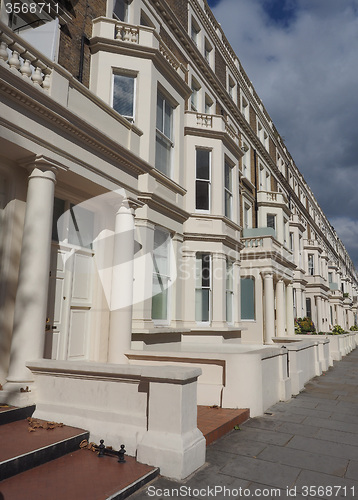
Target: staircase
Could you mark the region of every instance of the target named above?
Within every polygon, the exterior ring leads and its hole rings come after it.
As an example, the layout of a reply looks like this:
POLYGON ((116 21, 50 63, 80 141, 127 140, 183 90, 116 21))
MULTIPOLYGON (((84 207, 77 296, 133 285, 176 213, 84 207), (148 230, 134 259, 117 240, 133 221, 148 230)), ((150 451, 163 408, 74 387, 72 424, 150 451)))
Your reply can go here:
POLYGON ((119 500, 127 497, 159 474, 159 469, 137 463, 134 458, 125 456, 125 463, 118 463, 118 457, 104 455, 99 458, 97 453, 79 447, 81 441, 89 439, 89 433, 81 429, 39 420, 31 419, 36 406, 29 406, 24 408, 0 407, 0 500, 18 500, 22 498, 29 500, 64 500, 119 500))

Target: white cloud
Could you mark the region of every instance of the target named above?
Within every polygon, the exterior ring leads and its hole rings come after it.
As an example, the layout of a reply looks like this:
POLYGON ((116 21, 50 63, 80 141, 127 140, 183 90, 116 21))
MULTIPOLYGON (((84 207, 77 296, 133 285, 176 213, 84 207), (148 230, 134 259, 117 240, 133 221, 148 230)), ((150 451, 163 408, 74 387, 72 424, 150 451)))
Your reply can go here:
MULTIPOLYGON (((280 133, 285 139, 288 148, 328 217, 352 218, 358 211, 358 197, 355 193, 358 182, 358 133, 357 121, 358 97, 358 67, 357 63, 358 41, 358 0, 299 0, 295 2, 295 15, 286 26, 270 19, 263 9, 264 0, 221 0, 213 11, 240 60, 280 133)), ((354 242, 351 238, 346 244, 349 251, 354 242)))

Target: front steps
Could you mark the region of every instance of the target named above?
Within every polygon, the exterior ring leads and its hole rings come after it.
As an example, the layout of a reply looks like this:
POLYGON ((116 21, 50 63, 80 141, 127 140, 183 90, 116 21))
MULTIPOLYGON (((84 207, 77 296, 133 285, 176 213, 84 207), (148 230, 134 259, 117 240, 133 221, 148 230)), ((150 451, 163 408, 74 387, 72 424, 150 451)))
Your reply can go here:
POLYGON ((106 456, 99 458, 95 452, 79 448, 80 441, 89 440, 89 434, 81 429, 65 426, 56 426, 52 429, 37 428, 29 433, 29 423, 26 418, 32 416, 35 406, 23 408, 0 407, 0 497, 9 500, 17 500, 21 498, 28 500, 50 499, 55 500, 119 500, 127 497, 152 479, 159 473, 160 469, 137 463, 133 457, 125 457, 126 462, 119 464, 116 457, 106 456))
POLYGON ((207 446, 231 431, 237 426, 248 420, 250 416, 250 412, 249 409, 229 409, 221 408, 215 405, 213 406, 198 406, 198 414, 197 423, 198 427, 205 437, 207 446))

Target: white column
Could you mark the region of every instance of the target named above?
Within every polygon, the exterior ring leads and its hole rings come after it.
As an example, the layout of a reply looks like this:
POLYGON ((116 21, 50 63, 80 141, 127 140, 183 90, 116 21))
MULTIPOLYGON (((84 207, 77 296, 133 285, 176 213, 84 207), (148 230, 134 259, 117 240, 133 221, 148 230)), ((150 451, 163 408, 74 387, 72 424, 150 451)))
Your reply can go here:
POLYGON ((281 278, 276 284, 276 317, 277 337, 281 337, 285 335, 285 319, 284 296, 284 283, 281 278))
MULTIPOLYGON (((287 331, 287 335, 290 336, 294 335, 295 331, 294 330, 294 324, 293 303, 293 285, 294 284, 291 283, 287 284, 286 293, 286 317, 287 331)), ((297 298, 297 293, 296 296, 297 298)))
POLYGON ((296 311, 297 317, 302 317, 302 292, 301 288, 296 288, 296 311))
POLYGON ((273 343, 272 339, 275 335, 275 329, 274 306, 274 296, 273 275, 272 271, 264 274, 264 295, 265 299, 264 322, 264 341, 267 345, 273 343))
MULTIPOLYGON (((11 392, 13 387, 15 397, 15 385, 25 386, 33 381, 33 374, 26 366, 26 362, 43 358, 47 306, 53 212, 55 176, 55 169, 48 164, 42 165, 40 161, 38 165, 33 169, 29 177, 26 206, 18 284, 15 302, 14 327, 12 337, 10 365, 5 389, 11 392)), ((10 397, 7 402, 12 402, 10 397)), ((21 391, 19 386, 17 392, 21 391)))
POLYGON ((320 296, 316 296, 316 301, 317 319, 316 330, 317 332, 322 331, 322 299, 320 296))
POLYGON ((109 331, 108 362, 113 363, 126 363, 128 360, 125 354, 131 347, 132 323, 133 286, 134 270, 134 211, 129 200, 125 199, 123 202, 116 215, 113 261, 112 280, 110 322, 109 331))

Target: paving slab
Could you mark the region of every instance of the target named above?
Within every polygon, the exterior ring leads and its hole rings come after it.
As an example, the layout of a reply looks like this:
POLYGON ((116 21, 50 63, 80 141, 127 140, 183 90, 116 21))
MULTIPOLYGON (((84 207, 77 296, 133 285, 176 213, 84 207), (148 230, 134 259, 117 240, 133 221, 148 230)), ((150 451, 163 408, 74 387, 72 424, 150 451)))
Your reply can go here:
POLYGON ((285 488, 294 484, 300 472, 300 468, 285 465, 248 457, 241 457, 239 461, 233 461, 229 463, 221 469, 222 473, 227 475, 258 482, 259 481, 267 486, 272 487, 285 488))
MULTIPOLYGON (((189 486, 196 489, 196 496, 193 489, 185 491, 187 498, 212 498, 205 489, 208 485, 223 488, 242 488, 239 495, 235 496, 231 494, 231 498, 308 499, 330 500, 334 499, 358 500, 358 348, 341 361, 336 363, 325 375, 316 378, 307 385, 304 391, 289 401, 277 403, 267 410, 263 416, 254 418, 240 426, 241 430, 232 432, 207 448, 207 464, 185 481, 177 482, 163 482, 160 478, 151 484, 161 487, 165 485, 172 487, 189 486), (198 495, 198 488, 204 488, 203 495, 198 495)), ((133 496, 134 500, 149 499, 148 492, 145 488, 133 496)), ((176 498, 174 493, 171 497, 166 490, 165 495, 154 498, 176 498)), ((224 499, 229 495, 218 494, 215 498, 224 499)))
POLYGON ((322 455, 315 453, 308 453, 305 451, 283 447, 268 445, 258 456, 259 459, 280 463, 300 468, 334 475, 335 476, 344 476, 349 462, 349 460, 330 456, 326 456, 322 461, 322 455))

